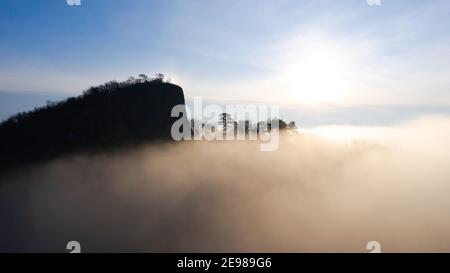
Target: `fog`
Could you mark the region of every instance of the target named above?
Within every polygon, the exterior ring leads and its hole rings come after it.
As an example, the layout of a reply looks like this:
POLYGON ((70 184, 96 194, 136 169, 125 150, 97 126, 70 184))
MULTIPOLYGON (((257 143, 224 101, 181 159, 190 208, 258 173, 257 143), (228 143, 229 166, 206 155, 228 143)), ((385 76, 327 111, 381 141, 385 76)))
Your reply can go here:
POLYGON ((281 137, 278 152, 261 152, 258 142, 191 142, 146 146, 135 150, 93 155, 76 155, 58 159, 0 178, 0 251, 39 252, 67 252, 65 248, 68 241, 80 241, 83 252, 186 252, 368 252, 365 245, 370 241, 379 241, 384 252, 450 251, 450 118, 443 116, 427 116, 388 128, 353 128, 337 126, 312 130, 297 135, 281 137))

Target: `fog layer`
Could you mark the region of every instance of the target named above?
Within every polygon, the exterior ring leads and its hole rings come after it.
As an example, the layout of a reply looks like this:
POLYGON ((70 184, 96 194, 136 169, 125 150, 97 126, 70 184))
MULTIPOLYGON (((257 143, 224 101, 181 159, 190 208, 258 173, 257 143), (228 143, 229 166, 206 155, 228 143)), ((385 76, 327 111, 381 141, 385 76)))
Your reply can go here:
POLYGON ((278 152, 260 152, 258 142, 190 142, 148 146, 130 151, 95 155, 80 155, 63 158, 15 173, 0 178, 0 251, 49 251, 66 252, 65 247, 68 241, 79 241, 84 252, 106 251, 173 252, 242 252, 330 252, 367 252, 366 245, 368 241, 380 241, 383 251, 450 251, 450 118, 437 116, 418 119, 392 128, 380 129, 382 133, 373 138, 365 134, 349 141, 334 141, 309 133, 282 137, 278 152))

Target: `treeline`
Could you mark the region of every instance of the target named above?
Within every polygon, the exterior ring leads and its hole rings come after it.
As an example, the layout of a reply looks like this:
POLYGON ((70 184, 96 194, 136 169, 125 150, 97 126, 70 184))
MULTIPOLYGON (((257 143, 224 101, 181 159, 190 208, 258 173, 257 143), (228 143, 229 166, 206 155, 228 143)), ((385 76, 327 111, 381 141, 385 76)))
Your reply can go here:
POLYGON ((216 125, 211 125, 196 119, 191 119, 190 123, 191 125, 191 131, 193 136, 198 136, 204 134, 206 129, 207 130, 212 133, 218 132, 224 134, 231 131, 235 135, 242 133, 246 135, 251 135, 249 134, 257 135, 262 132, 269 132, 273 129, 278 129, 278 130, 290 133, 296 133, 298 128, 296 122, 294 121, 287 122, 282 119, 276 117, 271 119, 264 121, 253 122, 249 120, 241 120, 235 121, 231 114, 226 113, 222 113, 219 117, 216 125))
POLYGON ((140 84, 170 83, 170 80, 165 81, 165 76, 162 74, 156 74, 154 78, 150 78, 144 74, 138 74, 140 75, 136 78, 132 76, 126 81, 120 82, 113 80, 97 86, 88 88, 87 90, 83 91, 82 95, 76 97, 72 97, 58 102, 48 101, 46 106, 38 107, 30 111, 21 112, 10 117, 6 120, 0 123, 0 130, 10 127, 14 125, 25 121, 29 119, 34 115, 45 112, 61 110, 71 104, 78 102, 86 101, 96 96, 109 95, 114 92, 120 91, 122 89, 133 88, 140 84))

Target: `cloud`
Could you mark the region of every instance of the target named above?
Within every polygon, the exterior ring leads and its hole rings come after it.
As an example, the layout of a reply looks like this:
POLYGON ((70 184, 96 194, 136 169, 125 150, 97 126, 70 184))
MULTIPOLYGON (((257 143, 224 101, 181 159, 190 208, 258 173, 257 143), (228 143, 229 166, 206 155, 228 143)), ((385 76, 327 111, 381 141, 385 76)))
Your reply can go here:
POLYGON ((0 178, 1 251, 65 251, 65 243, 74 240, 79 241, 84 251, 204 252, 209 251, 350 251, 365 252, 366 243, 375 240, 381 242, 384 251, 449 251, 450 239, 448 235, 450 206, 448 195, 450 188, 449 154, 450 118, 443 116, 430 116, 387 129, 378 140, 357 136, 354 141, 342 143, 331 141, 309 134, 283 139, 277 152, 260 154, 258 143, 200 143, 196 142, 144 147, 138 150, 98 155, 78 155, 64 158, 0 178))

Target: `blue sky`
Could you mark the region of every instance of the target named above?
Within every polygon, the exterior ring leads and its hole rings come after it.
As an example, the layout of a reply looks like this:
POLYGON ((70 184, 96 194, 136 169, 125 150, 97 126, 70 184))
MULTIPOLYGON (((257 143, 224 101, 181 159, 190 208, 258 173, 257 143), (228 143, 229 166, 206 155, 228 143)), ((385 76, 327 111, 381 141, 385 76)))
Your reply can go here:
MULTIPOLYGON (((446 0, 383 0, 381 6, 369 6, 365 0, 288 0, 200 1, 188 0, 158 1, 136 0, 81 0, 81 6, 68 6, 65 0, 32 1, 26 0, 2 0, 0 4, 0 90, 15 94, 47 94, 51 97, 73 96, 90 86, 114 79, 123 81, 129 76, 144 73, 151 75, 162 72, 184 88, 187 97, 202 96, 207 100, 254 101, 280 104, 291 112, 297 109, 302 113, 314 106, 322 110, 324 105, 336 108, 331 112, 366 107, 400 107, 404 109, 446 109, 450 104, 450 3, 446 0)), ((329 121, 347 123, 345 118, 329 121)))

